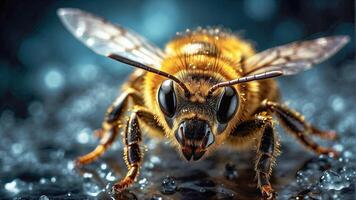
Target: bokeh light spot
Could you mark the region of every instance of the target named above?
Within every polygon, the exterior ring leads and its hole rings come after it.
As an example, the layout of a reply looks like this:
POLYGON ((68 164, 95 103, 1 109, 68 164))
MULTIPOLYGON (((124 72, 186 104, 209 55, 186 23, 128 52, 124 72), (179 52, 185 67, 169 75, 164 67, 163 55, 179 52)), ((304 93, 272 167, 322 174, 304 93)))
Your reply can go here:
POLYGON ((96 78, 98 73, 98 69, 97 66, 90 64, 86 64, 88 65, 81 66, 79 69, 79 74, 82 80, 86 81, 90 81, 95 79, 96 78))
POLYGON ((86 128, 82 130, 81 130, 77 136, 77 138, 76 138, 79 143, 84 144, 88 143, 89 142, 91 130, 87 128, 86 128))
POLYGON ((179 15, 178 11, 177 6, 174 1, 170 0, 165 1, 153 0, 152 1, 148 1, 144 7, 143 16, 143 22, 144 32, 147 37, 153 40, 157 41, 161 40, 171 34, 175 32, 174 25, 178 23, 178 15, 179 15))
POLYGON ((251 18, 258 21, 262 21, 267 20, 273 16, 277 9, 277 5, 275 1, 276 0, 246 0, 244 3, 244 9, 247 15, 251 18))
POLYGON ((8 183, 4 184, 6 185, 4 186, 6 190, 12 193, 15 193, 16 194, 20 192, 20 189, 18 188, 17 181, 15 180, 13 181, 12 181, 8 183))
POLYGON ((283 43, 286 42, 290 42, 301 39, 302 37, 304 32, 302 24, 300 22, 293 19, 288 19, 284 21, 283 21, 277 25, 277 26, 274 31, 274 36, 276 41, 279 41, 283 43))
POLYGON ((331 99, 331 103, 332 107, 335 112, 342 112, 344 109, 345 108, 345 104, 343 98, 342 98, 339 96, 332 96, 331 99))
POLYGON ((51 69, 53 70, 49 70, 46 74, 45 72, 44 81, 46 86, 50 89, 58 89, 62 87, 64 83, 64 79, 63 74, 59 71, 55 69, 51 69))

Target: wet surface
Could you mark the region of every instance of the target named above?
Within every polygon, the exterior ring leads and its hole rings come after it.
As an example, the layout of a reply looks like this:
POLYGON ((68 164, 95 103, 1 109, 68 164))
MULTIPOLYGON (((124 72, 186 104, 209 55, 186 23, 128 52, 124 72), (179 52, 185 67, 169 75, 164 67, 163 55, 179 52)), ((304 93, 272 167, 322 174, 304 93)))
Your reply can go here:
MULTIPOLYGON (((117 87, 123 79, 116 80, 104 74, 99 74, 100 82, 96 80, 62 91, 66 96, 56 95, 48 96, 44 102, 33 102, 28 109, 32 116, 23 121, 14 117, 11 111, 4 111, 0 117, 0 199, 20 198, 25 199, 109 199, 113 197, 121 199, 260 199, 260 192, 256 189, 254 167, 254 151, 238 152, 227 149, 221 149, 200 162, 187 162, 180 158, 177 152, 164 141, 158 141, 145 138, 144 143, 145 155, 141 174, 133 187, 119 195, 111 193, 111 186, 126 174, 126 169, 122 157, 121 138, 101 159, 79 169, 74 167, 72 160, 92 150, 98 142, 92 131, 99 127, 105 110, 117 93, 117 87)), ((278 193, 278 199, 355 199, 356 166, 355 127, 356 116, 354 88, 356 77, 348 71, 354 70, 354 63, 345 63, 340 73, 344 77, 341 81, 332 71, 313 70, 297 76, 278 80, 282 86, 282 93, 291 106, 305 114, 307 119, 320 127, 335 129, 341 134, 338 143, 327 142, 316 139, 320 143, 343 152, 339 159, 332 159, 325 156, 316 156, 306 150, 281 130, 278 130, 282 138, 282 154, 277 159, 277 165, 274 169, 272 183, 278 193)))

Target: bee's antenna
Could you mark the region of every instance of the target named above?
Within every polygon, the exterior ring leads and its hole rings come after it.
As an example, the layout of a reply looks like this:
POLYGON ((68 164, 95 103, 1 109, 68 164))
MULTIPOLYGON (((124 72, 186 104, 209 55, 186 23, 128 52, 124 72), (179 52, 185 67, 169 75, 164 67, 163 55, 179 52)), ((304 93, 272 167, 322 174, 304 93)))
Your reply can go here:
POLYGON ((190 96, 190 92, 186 85, 176 77, 172 75, 154 68, 148 66, 138 62, 132 60, 121 56, 116 54, 109 54, 108 57, 118 61, 129 65, 135 67, 140 68, 147 71, 163 76, 172 80, 176 82, 184 91, 186 97, 188 97, 190 96))
POLYGON ((283 75, 283 72, 281 71, 268 71, 270 72, 266 72, 258 74, 247 76, 236 79, 230 81, 222 82, 216 84, 211 87, 208 92, 208 96, 209 98, 212 94, 217 88, 229 86, 242 83, 248 82, 256 80, 260 80, 265 79, 277 77, 283 75))

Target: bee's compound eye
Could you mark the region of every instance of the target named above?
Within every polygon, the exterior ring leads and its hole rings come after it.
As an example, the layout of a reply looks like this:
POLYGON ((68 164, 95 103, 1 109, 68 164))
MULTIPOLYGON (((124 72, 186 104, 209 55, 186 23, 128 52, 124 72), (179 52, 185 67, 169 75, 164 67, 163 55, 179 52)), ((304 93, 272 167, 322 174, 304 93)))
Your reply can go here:
POLYGON ((173 117, 175 113, 176 107, 176 97, 173 85, 173 81, 171 80, 165 80, 161 85, 159 90, 158 93, 158 102, 161 109, 164 114, 169 117, 173 117))
POLYGON ((226 87, 225 86, 224 91, 220 99, 218 104, 217 115, 217 120, 221 123, 227 123, 234 115, 238 107, 239 101, 239 100, 235 91, 232 87, 226 87))

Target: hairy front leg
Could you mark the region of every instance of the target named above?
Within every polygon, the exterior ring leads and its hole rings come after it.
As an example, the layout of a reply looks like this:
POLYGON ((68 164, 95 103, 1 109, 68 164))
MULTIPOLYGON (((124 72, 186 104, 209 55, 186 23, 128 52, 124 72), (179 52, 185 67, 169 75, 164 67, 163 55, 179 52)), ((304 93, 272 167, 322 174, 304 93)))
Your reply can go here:
POLYGON ((279 153, 278 146, 279 148, 279 143, 273 129, 273 125, 272 118, 268 112, 262 112, 257 114, 254 118, 247 120, 241 123, 236 127, 234 132, 229 136, 238 138, 239 137, 243 138, 252 135, 255 137, 257 137, 259 142, 257 146, 257 157, 255 165, 256 176, 258 181, 257 186, 261 191, 264 198, 271 199, 275 197, 275 193, 270 183, 269 179, 272 172, 272 168, 276 157, 279 153))
POLYGON ((142 159, 142 155, 140 147, 140 144, 142 140, 142 135, 139 124, 138 119, 136 112, 133 112, 130 117, 128 121, 123 140, 124 146, 125 144, 124 151, 124 159, 128 169, 128 171, 124 179, 114 185, 114 189, 120 191, 125 188, 132 184, 139 173, 139 169, 142 159))
POLYGON ((148 109, 141 107, 135 107, 131 114, 126 127, 123 140, 124 146, 125 144, 124 151, 124 159, 128 169, 126 176, 119 182, 114 185, 113 189, 119 192, 128 187, 134 182, 136 178, 139 174, 139 169, 141 165, 142 161, 143 154, 140 148, 142 137, 141 126, 144 124, 148 126, 153 126, 157 129, 163 130, 161 126, 154 120, 154 116, 148 109))
POLYGON ((306 132, 324 139, 334 140, 338 137, 335 131, 327 131, 321 130, 312 125, 305 120, 303 115, 285 105, 270 101, 266 100, 262 103, 269 109, 270 109, 275 112, 275 113, 279 119, 285 118, 285 120, 283 120, 283 124, 289 127, 290 126, 297 126, 305 132, 306 132))
POLYGON ((117 137, 121 127, 120 120, 124 115, 129 106, 130 100, 132 99, 132 103, 137 104, 142 104, 142 99, 139 95, 137 91, 129 88, 124 91, 112 104, 108 109, 103 123, 102 128, 94 133, 100 137, 100 142, 98 146, 94 150, 87 154, 78 158, 76 161, 76 165, 81 165, 90 163, 98 158, 110 147, 117 137))
POLYGON ((336 139, 336 133, 332 131, 322 131, 314 127, 305 121, 304 117, 299 113, 289 108, 285 105, 280 104, 275 102, 267 101, 264 102, 264 106, 275 114, 284 128, 290 133, 296 136, 297 139, 305 146, 313 151, 318 154, 327 154, 336 157, 340 154, 338 152, 331 148, 324 147, 318 144, 308 137, 308 134, 312 134, 326 139, 336 139))
POLYGON ((262 134, 257 151, 257 159, 255 167, 258 182, 258 186, 261 190, 262 194, 264 198, 271 199, 275 198, 275 193, 273 189, 269 180, 272 172, 272 168, 275 161, 275 157, 277 156, 278 152, 278 141, 275 135, 271 118, 266 121, 262 134))

